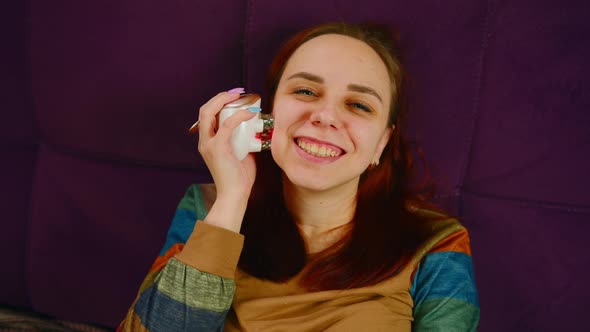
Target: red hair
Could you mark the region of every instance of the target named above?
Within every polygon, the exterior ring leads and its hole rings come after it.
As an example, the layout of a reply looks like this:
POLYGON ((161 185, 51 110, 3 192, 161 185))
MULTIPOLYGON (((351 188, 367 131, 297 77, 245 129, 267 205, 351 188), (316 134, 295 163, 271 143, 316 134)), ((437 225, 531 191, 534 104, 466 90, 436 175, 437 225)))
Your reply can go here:
POLYGON ((412 189, 415 176, 412 153, 404 136, 407 104, 405 95, 406 81, 395 40, 390 31, 382 26, 339 23, 327 23, 310 28, 298 33, 286 42, 271 64, 267 81, 269 96, 265 109, 269 110, 286 63, 297 48, 307 41, 324 34, 341 34, 361 40, 374 49, 386 65, 390 77, 392 99, 389 122, 396 127, 382 154, 379 165, 363 172, 359 183, 355 214, 340 240, 311 259, 307 256, 304 241, 295 222, 286 207, 283 195, 281 170, 274 162, 270 153, 257 154, 257 176, 242 226, 245 242, 239 265, 240 269, 258 278, 276 281, 285 281, 302 272, 301 285, 310 291, 353 288, 375 284, 396 275, 405 266, 428 235, 427 222, 412 211, 411 206, 427 204, 422 190, 412 189))

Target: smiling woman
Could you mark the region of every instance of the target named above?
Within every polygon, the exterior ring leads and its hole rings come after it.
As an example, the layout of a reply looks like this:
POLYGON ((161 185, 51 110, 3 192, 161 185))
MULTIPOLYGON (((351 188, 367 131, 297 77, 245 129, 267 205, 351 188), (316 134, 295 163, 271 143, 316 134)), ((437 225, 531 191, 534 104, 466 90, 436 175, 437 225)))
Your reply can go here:
POLYGON ((285 44, 272 63, 268 78, 269 106, 275 121, 270 154, 248 155, 242 162, 232 155, 230 141, 233 128, 254 115, 247 111, 236 112, 215 130, 215 116, 224 105, 237 99, 243 89, 219 93, 200 110, 199 150, 214 179, 214 185, 192 185, 180 204, 165 245, 141 287, 137 298, 120 327, 121 331, 215 331, 219 330, 304 331, 408 331, 412 330, 471 331, 477 329, 479 308, 473 275, 468 233, 458 221, 436 210, 410 185, 413 181, 412 158, 404 138, 405 119, 403 70, 397 57, 395 43, 387 31, 380 27, 338 23, 319 25, 300 32, 285 44))
MULTIPOLYGON (((391 89, 386 66, 375 51, 364 42, 346 35, 326 34, 312 39, 299 47, 291 56, 286 64, 274 95, 275 123, 272 146, 272 158, 284 172, 289 182, 300 188, 311 189, 324 194, 330 191, 355 196, 361 174, 373 163, 378 163, 382 152, 392 133, 393 126, 388 124, 389 105, 391 101, 391 89), (337 157, 317 156, 321 148, 339 152, 337 157)), ((347 214, 354 206, 350 205, 344 208, 340 207, 337 212, 347 214)))

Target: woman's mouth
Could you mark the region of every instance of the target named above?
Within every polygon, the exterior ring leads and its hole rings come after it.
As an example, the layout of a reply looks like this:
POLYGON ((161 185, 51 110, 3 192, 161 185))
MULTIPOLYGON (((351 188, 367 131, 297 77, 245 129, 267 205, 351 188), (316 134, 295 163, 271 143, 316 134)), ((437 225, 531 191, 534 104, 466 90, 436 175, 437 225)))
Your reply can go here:
POLYGON ((334 158, 338 157, 345 152, 341 149, 333 145, 315 140, 307 138, 300 137, 295 139, 296 144, 304 151, 309 154, 317 157, 324 158, 334 158))

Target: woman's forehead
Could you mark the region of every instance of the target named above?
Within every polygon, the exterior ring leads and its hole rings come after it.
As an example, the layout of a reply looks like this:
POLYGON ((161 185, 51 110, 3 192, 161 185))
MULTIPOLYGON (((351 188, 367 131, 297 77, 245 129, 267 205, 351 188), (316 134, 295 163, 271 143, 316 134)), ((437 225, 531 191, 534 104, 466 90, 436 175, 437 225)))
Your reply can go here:
POLYGON ((301 58, 308 60, 316 58, 327 63, 337 59, 336 58, 326 58, 326 56, 335 56, 341 60, 347 59, 355 61, 364 60, 368 62, 373 61, 380 63, 383 67, 385 66, 382 62, 378 54, 365 42, 349 36, 336 34, 321 35, 307 41, 298 47, 292 55, 290 60, 301 58))
POLYGON ((281 80, 285 80, 292 76, 302 72, 311 74, 322 78, 326 84, 356 84, 369 86, 377 91, 386 98, 390 93, 390 79, 386 65, 376 51, 363 41, 348 36, 335 34, 326 34, 314 38, 301 45, 292 55, 286 64, 281 80))

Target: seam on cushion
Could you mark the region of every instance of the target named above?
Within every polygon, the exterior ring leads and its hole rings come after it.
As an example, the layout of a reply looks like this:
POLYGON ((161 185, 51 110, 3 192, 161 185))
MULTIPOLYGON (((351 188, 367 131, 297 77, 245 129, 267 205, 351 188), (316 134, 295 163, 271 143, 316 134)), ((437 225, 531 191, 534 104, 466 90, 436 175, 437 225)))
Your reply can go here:
POLYGON ((20 140, 14 140, 11 138, 7 138, 2 142, 0 142, 0 151, 6 151, 10 152, 15 151, 33 151, 33 152, 39 149, 39 143, 37 142, 27 142, 20 140))
POLYGON ((25 1, 25 8, 26 25, 25 30, 25 55, 26 53, 25 65, 27 69, 29 101, 32 113, 32 122, 34 136, 36 140, 35 145, 36 150, 33 170, 31 176, 31 183, 28 209, 26 218, 27 222, 25 231, 26 237, 24 242, 23 282, 25 289, 25 298, 26 304, 30 309, 34 307, 33 298, 31 292, 31 279, 29 276, 31 272, 32 243, 33 225, 33 213, 35 205, 35 195, 37 186, 40 158, 42 151, 42 136, 40 131, 40 127, 37 114, 37 107, 34 96, 33 83, 32 56, 32 1, 25 1))
MULTIPOLYGON (((467 138, 465 157, 461 166, 458 187, 455 189, 460 192, 463 190, 463 186, 468 169, 471 163, 471 158, 473 151, 473 142, 477 127, 477 120, 479 117, 479 108, 480 98, 483 82, 484 71, 486 56, 488 52, 489 40, 491 35, 490 28, 490 17, 495 13, 492 7, 492 0, 487 0, 485 18, 483 26, 483 33, 481 45, 481 49, 478 66, 476 73, 476 77, 475 81, 476 85, 471 115, 471 119, 470 132, 467 138)), ((458 213, 461 217, 463 214, 463 207, 462 200, 459 201, 458 213)))
POLYGON ((31 185, 29 195, 28 209, 26 219, 26 227, 25 231, 26 237, 23 244, 24 248, 23 277, 24 292, 26 305, 31 308, 33 307, 33 300, 30 289, 30 280, 29 276, 32 240, 31 239, 32 235, 34 199, 35 191, 37 184, 39 166, 41 150, 41 140, 40 127, 37 115, 37 107, 35 101, 33 89, 32 51, 32 1, 25 1, 25 10, 24 14, 26 19, 24 23, 25 25, 25 40, 24 49, 26 58, 25 60, 26 74, 28 77, 28 85, 27 89, 29 100, 29 107, 31 107, 32 117, 33 134, 35 139, 34 148, 36 151, 34 161, 34 165, 31 176, 31 185))
POLYGON ((526 206, 551 210, 556 210, 565 212, 578 213, 590 214, 590 207, 587 206, 571 205, 560 203, 547 201, 533 200, 524 198, 507 196, 501 195, 496 195, 491 193, 477 192, 467 190, 463 190, 463 193, 472 196, 489 199, 501 201, 507 201, 515 204, 526 205, 526 206))
MULTIPOLYGON (((32 287, 31 280, 28 276, 33 273, 31 260, 32 254, 32 241, 34 224, 33 213, 37 199, 35 199, 34 190, 31 193, 28 230, 26 242, 27 242, 25 262, 26 266, 25 282, 27 289, 27 296, 30 306, 33 310, 37 310, 31 292, 32 287)), ((34 174, 32 181, 32 185, 33 189, 37 187, 37 183, 39 176, 40 169, 39 165, 41 156, 45 154, 44 159, 47 159, 49 151, 44 145, 41 145, 37 157, 34 174)), ((51 185, 56 185, 55 179, 49 177, 47 178, 51 185)), ((71 196, 64 193, 66 200, 71 201, 71 196)), ((61 186, 54 186, 57 188, 61 189, 61 186)), ((75 204, 70 204, 75 207, 75 204)))
POLYGON ((33 212, 35 205, 35 194, 37 186, 41 150, 41 146, 39 146, 35 155, 34 164, 31 176, 31 185, 29 193, 29 199, 26 220, 25 238, 23 243, 24 249, 23 257, 24 255, 23 270, 23 280, 25 300, 27 306, 33 309, 33 300, 31 292, 31 287, 29 275, 32 271, 30 266, 31 262, 32 240, 31 241, 33 230, 33 212))
POLYGON ((39 154, 40 145, 42 138, 40 129, 41 127, 38 120, 37 112, 37 108, 33 86, 33 71, 32 48, 32 1, 25 1, 25 29, 25 54, 26 58, 25 60, 26 74, 28 78, 28 84, 27 88, 28 98, 28 105, 31 109, 32 117, 32 125, 34 144, 39 154))
MULTIPOLYGON (((44 140, 39 146, 52 153, 100 163, 125 167, 138 167, 156 169, 167 171, 181 171, 194 174, 195 173, 202 174, 202 169, 196 168, 195 165, 178 165, 168 164, 156 161, 129 158, 127 157, 109 153, 88 151, 60 145, 53 144, 44 140)), ((210 181, 208 177, 201 182, 210 181)))

